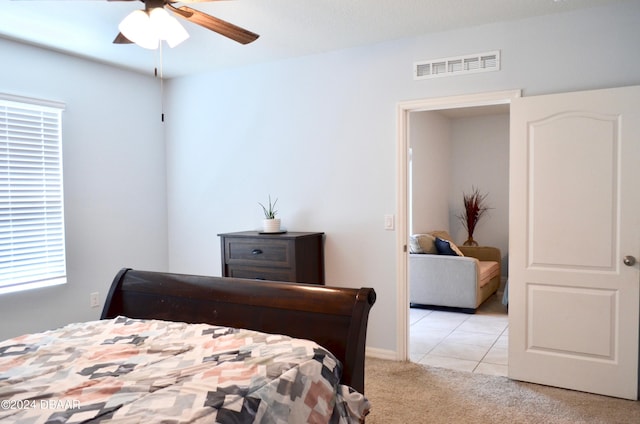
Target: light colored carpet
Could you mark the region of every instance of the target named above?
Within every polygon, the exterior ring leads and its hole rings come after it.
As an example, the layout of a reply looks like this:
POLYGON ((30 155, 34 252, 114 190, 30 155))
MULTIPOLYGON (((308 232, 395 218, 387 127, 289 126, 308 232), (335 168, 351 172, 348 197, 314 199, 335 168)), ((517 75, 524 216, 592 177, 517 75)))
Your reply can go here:
POLYGON ((448 423, 473 424, 478 423, 539 424, 560 423, 564 424, 601 423, 640 424, 640 402, 625 400, 514 381, 504 377, 476 374, 426 366, 413 363, 367 358, 365 367, 365 395, 370 400, 372 408, 366 420, 367 424, 448 423))

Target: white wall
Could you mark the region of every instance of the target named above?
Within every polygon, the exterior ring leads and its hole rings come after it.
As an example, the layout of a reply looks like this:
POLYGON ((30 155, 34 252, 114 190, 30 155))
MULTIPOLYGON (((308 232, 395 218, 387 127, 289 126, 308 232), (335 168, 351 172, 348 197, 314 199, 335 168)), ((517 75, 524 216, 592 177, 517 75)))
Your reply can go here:
POLYGON ((486 203, 490 208, 479 222, 474 232, 474 238, 479 244, 498 247, 503 257, 502 266, 502 276, 508 276, 509 188, 509 114, 482 116, 461 118, 452 120, 452 157, 451 166, 453 182, 449 194, 449 210, 451 214, 451 234, 456 242, 462 244, 467 238, 467 232, 456 216, 463 212, 463 193, 469 194, 475 186, 481 193, 487 194, 486 203))
POLYGON ((412 151, 411 166, 411 204, 412 210, 410 234, 423 233, 436 230, 450 231, 450 222, 449 203, 453 173, 452 168, 452 145, 451 120, 438 112, 411 112, 409 119, 409 144, 412 151))
POLYGON ((412 150, 413 174, 412 204, 413 212, 413 228, 409 233, 422 233, 434 230, 444 230, 449 232, 456 243, 463 244, 468 235, 457 216, 463 212, 463 193, 469 194, 475 186, 482 193, 487 195, 486 202, 491 209, 481 219, 474 233, 474 239, 481 244, 500 248, 503 258, 503 276, 508 276, 508 259, 509 119, 509 114, 490 114, 478 116, 450 117, 437 111, 410 113, 410 141, 412 150))
POLYGON ((98 291, 103 302, 113 277, 121 267, 162 270, 167 268, 167 238, 165 172, 163 128, 160 119, 160 99, 158 82, 153 78, 21 44, 0 39, 0 91, 11 94, 60 101, 67 105, 63 115, 63 152, 68 283, 63 286, 0 295, 0 339, 30 332, 45 330, 71 322, 98 319, 101 309, 89 308, 89 293, 98 291))
POLYGON ((370 286, 376 289, 379 299, 372 310, 367 345, 386 353, 396 351, 396 234, 383 230, 383 215, 396 211, 396 105, 398 101, 509 89, 522 89, 525 95, 640 84, 640 49, 636 48, 640 33, 640 3, 633 1, 603 8, 449 32, 173 80, 167 86, 167 149, 170 269, 174 271, 220 275, 219 232, 258 228, 261 215, 257 202, 265 200, 268 194, 278 197, 283 225, 291 230, 326 231, 326 271, 328 284, 348 286, 370 286), (502 54, 502 71, 420 81, 412 80, 411 67, 414 61, 499 49, 502 54))

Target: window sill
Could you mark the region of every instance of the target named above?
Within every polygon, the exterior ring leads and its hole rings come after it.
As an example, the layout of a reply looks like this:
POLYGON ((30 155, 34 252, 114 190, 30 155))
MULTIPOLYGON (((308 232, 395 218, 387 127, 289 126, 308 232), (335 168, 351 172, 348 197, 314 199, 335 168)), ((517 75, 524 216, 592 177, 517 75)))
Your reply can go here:
POLYGON ((21 292, 40 288, 49 287, 66 284, 67 280, 65 276, 60 278, 58 278, 47 280, 21 284, 8 286, 4 287, 0 287, 0 295, 10 293, 21 292))

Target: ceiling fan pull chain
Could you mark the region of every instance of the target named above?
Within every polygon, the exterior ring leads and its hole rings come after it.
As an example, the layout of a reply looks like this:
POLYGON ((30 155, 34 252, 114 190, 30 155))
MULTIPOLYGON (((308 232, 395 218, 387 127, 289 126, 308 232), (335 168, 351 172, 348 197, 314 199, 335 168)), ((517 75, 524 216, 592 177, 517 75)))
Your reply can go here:
POLYGON ((164 101, 163 84, 162 53, 162 42, 160 42, 158 51, 157 60, 159 63, 160 72, 158 74, 158 63, 154 70, 154 74, 156 78, 160 77, 160 85, 161 107, 161 121, 164 122, 164 101))

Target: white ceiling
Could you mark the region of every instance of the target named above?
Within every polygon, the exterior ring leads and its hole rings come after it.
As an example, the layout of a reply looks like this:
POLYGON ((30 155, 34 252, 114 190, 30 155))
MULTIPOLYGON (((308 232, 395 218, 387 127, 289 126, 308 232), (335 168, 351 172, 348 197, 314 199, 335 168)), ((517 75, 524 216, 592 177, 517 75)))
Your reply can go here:
MULTIPOLYGON (((242 45, 189 22, 181 20, 190 35, 189 39, 173 49, 163 46, 162 51, 163 76, 167 78, 229 67, 294 57, 434 32, 562 12, 623 1, 619 0, 231 0, 189 4, 189 6, 228 21, 259 34, 260 38, 251 44, 242 45)), ((148 73, 159 63, 159 52, 146 50, 134 45, 115 45, 111 42, 117 34, 119 22, 133 10, 144 8, 140 1, 74 0, 0 0, 0 37, 18 40, 148 73)))

